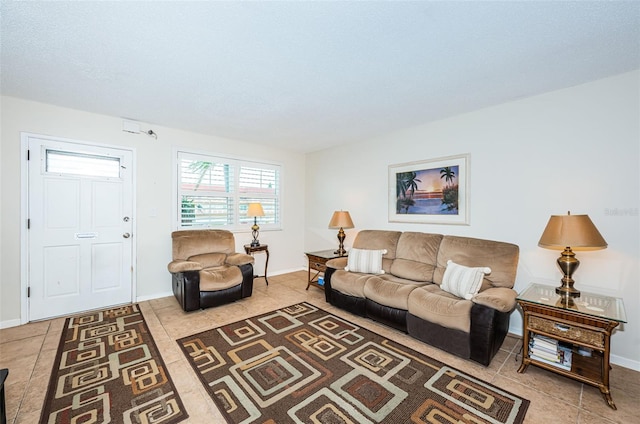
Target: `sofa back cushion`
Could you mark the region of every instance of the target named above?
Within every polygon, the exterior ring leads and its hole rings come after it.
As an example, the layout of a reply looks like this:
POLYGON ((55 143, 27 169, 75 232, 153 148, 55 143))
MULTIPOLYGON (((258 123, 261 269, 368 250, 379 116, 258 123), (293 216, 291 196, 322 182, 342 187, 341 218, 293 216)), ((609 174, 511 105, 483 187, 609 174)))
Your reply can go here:
POLYGON ((353 244, 353 248, 375 250, 387 250, 387 253, 383 255, 382 263, 382 267, 385 272, 389 272, 393 261, 396 257, 396 251, 398 240, 402 233, 397 231, 371 230, 362 230, 357 235, 353 244))
POLYGON ((396 251, 395 259, 392 264, 390 269, 390 273, 399 277, 411 280, 423 282, 433 282, 434 272, 436 265, 438 251, 443 236, 439 234, 435 234, 415 232, 404 232, 399 238, 396 251))
POLYGON ((380 250, 375 250, 352 248, 349 252, 347 265, 343 270, 353 272, 375 274, 384 274, 385 271, 382 268, 382 256, 387 253, 386 249, 380 250))
POLYGON ((439 285, 442 283, 448 260, 469 267, 490 267, 492 272, 484 277, 480 291, 493 287, 501 287, 512 288, 515 282, 519 253, 519 247, 514 244, 496 241, 454 236, 444 236, 438 251, 436 267, 434 274, 434 282, 439 285))
POLYGON ((235 252, 235 240, 233 235, 230 231, 224 230, 182 230, 172 232, 172 254, 173 260, 185 260, 190 257, 197 255, 209 253, 219 253, 230 254, 235 252))

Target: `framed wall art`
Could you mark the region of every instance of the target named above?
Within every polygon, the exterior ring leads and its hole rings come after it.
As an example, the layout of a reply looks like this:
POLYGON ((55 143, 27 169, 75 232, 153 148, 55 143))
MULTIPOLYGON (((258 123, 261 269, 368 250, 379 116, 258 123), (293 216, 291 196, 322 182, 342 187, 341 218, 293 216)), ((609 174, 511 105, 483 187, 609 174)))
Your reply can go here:
POLYGON ((390 222, 446 224, 469 225, 469 170, 470 154, 465 154, 420 161, 391 165, 388 170, 389 174, 388 212, 390 222))

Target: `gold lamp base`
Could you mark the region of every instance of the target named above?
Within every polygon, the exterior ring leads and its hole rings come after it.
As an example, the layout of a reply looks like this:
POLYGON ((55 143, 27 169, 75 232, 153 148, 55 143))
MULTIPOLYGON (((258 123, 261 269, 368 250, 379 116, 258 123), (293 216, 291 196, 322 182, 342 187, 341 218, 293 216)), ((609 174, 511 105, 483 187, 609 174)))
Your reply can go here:
POLYGON ((259 228, 260 228, 257 223, 257 218, 254 217, 254 223, 252 227, 251 226, 252 231, 252 235, 253 239, 251 243, 251 247, 256 247, 260 246, 260 243, 258 239, 259 232, 259 228))
POLYGON ((344 256, 346 252, 344 248, 344 242, 346 235, 342 227, 339 230, 337 237, 339 241, 339 246, 338 250, 334 251, 334 253, 339 255, 340 256, 344 256))
POLYGON ((580 297, 580 291, 574 288, 574 281, 571 277, 580 264, 579 260, 575 256, 575 254, 570 247, 566 247, 559 258, 557 260, 557 264, 564 273, 564 277, 561 279, 562 285, 556 288, 555 292, 560 295, 566 297, 580 297))

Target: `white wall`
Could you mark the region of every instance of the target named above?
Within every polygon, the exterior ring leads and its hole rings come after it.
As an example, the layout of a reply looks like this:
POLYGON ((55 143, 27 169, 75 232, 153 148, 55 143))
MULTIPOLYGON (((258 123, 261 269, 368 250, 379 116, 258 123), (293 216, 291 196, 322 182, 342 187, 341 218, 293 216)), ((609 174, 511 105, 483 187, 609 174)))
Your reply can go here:
MULTIPOLYGON (((350 246, 357 231, 363 229, 385 229, 432 232, 507 241, 520 245, 520 259, 515 289, 521 292, 531 281, 557 286, 562 275, 554 262, 560 252, 538 248, 537 243, 550 215, 572 213, 589 215, 610 246, 605 250, 576 253, 582 264, 574 275, 577 289, 624 298, 628 322, 617 329, 612 339, 612 362, 640 370, 640 313, 639 250, 640 142, 639 72, 632 72, 578 86, 520 100, 408 129, 357 144, 321 151, 307 156, 307 194, 305 247, 309 250, 322 249, 336 245, 336 231, 326 229, 333 209, 349 210, 357 228, 348 231, 345 244, 350 246), (470 152, 470 226, 389 223, 387 211, 388 165, 453 155, 470 152)), ((520 311, 512 314, 511 331, 521 335, 522 321, 520 311)))
MULTIPOLYGON (((20 241, 23 224, 20 220, 20 170, 23 163, 20 153, 20 131, 136 149, 137 213, 136 219, 137 265, 137 299, 150 298, 171 292, 171 279, 165 265, 171 260, 172 202, 172 154, 174 147, 187 147, 201 151, 276 162, 283 164, 283 231, 261 231, 260 242, 269 244, 270 254, 269 273, 298 269, 304 264, 303 247, 305 157, 301 154, 238 141, 207 136, 154 125, 147 126, 158 134, 157 140, 144 134, 130 134, 122 131, 122 119, 8 97, 2 97, 0 190, 1 200, 0 250, 2 254, 0 265, 0 327, 16 323, 20 319, 21 301, 20 241), (152 216, 155 208, 157 216, 152 216)), ((235 233, 238 252, 251 238, 249 227, 247 233, 235 233)), ((256 267, 261 275, 265 255, 256 255, 256 267)))

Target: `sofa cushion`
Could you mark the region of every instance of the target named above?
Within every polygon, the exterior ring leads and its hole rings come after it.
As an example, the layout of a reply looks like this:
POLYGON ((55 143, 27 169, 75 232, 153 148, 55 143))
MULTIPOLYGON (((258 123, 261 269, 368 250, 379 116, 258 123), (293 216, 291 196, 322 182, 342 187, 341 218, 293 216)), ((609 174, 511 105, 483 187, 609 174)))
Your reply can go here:
POLYGON ((438 249, 443 236, 439 234, 434 234, 414 232, 404 232, 399 238, 396 251, 396 258, 390 268, 390 273, 399 277, 415 281, 432 282, 436 263, 438 249))
POLYGON ((468 267, 457 264, 451 260, 448 260, 441 287, 444 290, 456 296, 469 300, 478 293, 485 275, 491 273, 491 269, 487 267, 468 267))
POLYGON ((413 284, 407 284, 389 281, 378 277, 372 277, 365 281, 364 292, 366 298, 374 301, 382 305, 398 309, 408 310, 408 299, 411 292, 420 286, 413 284))
POLYGON ((474 303, 486 306, 497 310, 501 312, 509 313, 515 309, 516 303, 517 292, 512 289, 500 287, 496 287, 487 289, 478 294, 472 300, 474 303))
POLYGON ((221 266, 219 267, 213 267, 201 270, 200 273, 200 291, 214 291, 223 290, 241 284, 243 277, 240 268, 236 266, 221 266))
POLYGON ((174 260, 169 263, 167 267, 170 273, 179 273, 187 271, 199 271, 204 267, 200 263, 184 260, 174 260))
POLYGON ((415 316, 447 328, 457 329, 469 333, 471 321, 470 319, 473 302, 469 300, 459 298, 443 290, 437 285, 430 284, 418 288, 412 291, 408 300, 408 312, 415 316))
POLYGON ((192 256, 188 258, 188 261, 196 262, 201 264, 202 268, 217 267, 224 265, 227 255, 223 253, 208 253, 202 254, 192 256))
POLYGON ((255 261, 253 256, 248 254, 243 253, 239 253, 235 252, 237 253, 228 254, 224 262, 228 265, 240 266, 248 264, 254 264, 255 261))
POLYGON ((349 272, 342 270, 336 270, 331 277, 331 289, 338 291, 344 294, 361 298, 365 298, 364 287, 367 280, 368 279, 373 277, 369 274, 364 274, 349 272))
POLYGON ((382 268, 382 255, 387 253, 386 249, 379 250, 363 249, 352 248, 349 252, 347 263, 347 267, 343 270, 347 271, 372 274, 384 274, 385 271, 382 268))
POLYGON ((519 254, 519 247, 513 244, 502 242, 465 237, 451 236, 444 236, 440 245, 437 257, 436 268, 434 272, 434 282, 439 285, 442 281, 448 260, 470 267, 490 267, 492 271, 490 275, 485 275, 480 292, 490 287, 503 287, 512 288, 515 280, 519 254))

